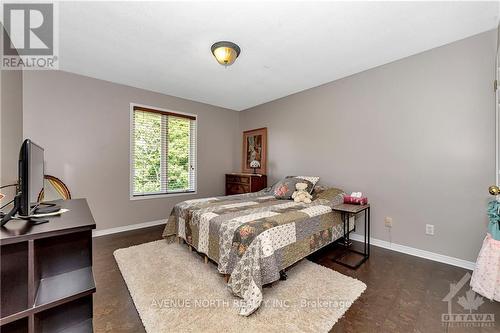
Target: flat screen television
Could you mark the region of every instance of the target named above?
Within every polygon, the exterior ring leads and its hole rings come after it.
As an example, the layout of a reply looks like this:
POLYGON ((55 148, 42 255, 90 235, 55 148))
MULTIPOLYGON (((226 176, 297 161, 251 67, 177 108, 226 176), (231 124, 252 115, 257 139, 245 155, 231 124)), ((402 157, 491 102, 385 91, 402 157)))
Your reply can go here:
POLYGON ((39 205, 38 198, 44 187, 44 149, 27 138, 22 144, 19 157, 19 185, 20 199, 18 213, 21 216, 30 216, 39 205))
MULTIPOLYGON (((41 203, 38 200, 40 194, 44 187, 44 150, 39 146, 27 138, 23 143, 20 150, 18 169, 18 189, 14 201, 14 207, 6 214, 1 213, 0 225, 3 226, 17 214, 19 218, 25 219, 35 224, 48 222, 49 221, 32 217, 33 213, 40 213, 38 207, 41 203)), ((45 212, 57 211, 60 208, 53 204, 43 203, 50 206, 45 212)))

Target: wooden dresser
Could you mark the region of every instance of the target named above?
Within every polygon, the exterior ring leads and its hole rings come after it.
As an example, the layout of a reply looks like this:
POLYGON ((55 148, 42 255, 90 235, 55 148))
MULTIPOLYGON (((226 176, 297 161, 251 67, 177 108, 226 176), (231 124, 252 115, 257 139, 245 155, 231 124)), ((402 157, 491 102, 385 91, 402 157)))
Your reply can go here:
POLYGON ((226 195, 230 195, 247 193, 259 191, 267 187, 267 176, 265 175, 242 173, 233 173, 229 174, 226 174, 226 195))
POLYGON ((92 332, 93 294, 96 290, 92 267, 92 231, 96 226, 86 199, 74 199, 76 200, 57 201, 57 205, 70 210, 59 216, 50 217, 48 223, 34 225, 22 220, 13 220, 0 229, 1 271, 0 280, 1 284, 0 329, 1 333, 74 332, 92 332))

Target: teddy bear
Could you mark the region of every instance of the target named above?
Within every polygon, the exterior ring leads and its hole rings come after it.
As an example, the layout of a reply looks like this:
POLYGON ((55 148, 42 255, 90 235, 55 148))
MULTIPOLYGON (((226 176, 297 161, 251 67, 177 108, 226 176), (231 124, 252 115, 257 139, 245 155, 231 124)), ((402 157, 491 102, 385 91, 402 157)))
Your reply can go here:
POLYGON ((292 200, 293 198, 295 202, 298 202, 311 203, 311 198, 312 198, 311 194, 306 191, 306 190, 308 186, 306 183, 297 183, 295 187, 296 187, 296 191, 292 194, 292 200))

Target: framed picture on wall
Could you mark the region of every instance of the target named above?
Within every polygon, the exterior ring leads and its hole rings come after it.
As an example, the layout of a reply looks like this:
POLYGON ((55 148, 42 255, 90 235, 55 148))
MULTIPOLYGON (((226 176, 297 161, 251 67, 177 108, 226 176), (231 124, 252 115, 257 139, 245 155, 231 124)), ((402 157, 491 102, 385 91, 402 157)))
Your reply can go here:
POLYGON ((258 129, 249 130, 243 132, 242 167, 242 171, 246 173, 250 173, 254 172, 254 168, 250 165, 254 161, 258 161, 261 167, 255 168, 255 171, 260 174, 266 174, 267 158, 267 128, 260 128, 258 129))

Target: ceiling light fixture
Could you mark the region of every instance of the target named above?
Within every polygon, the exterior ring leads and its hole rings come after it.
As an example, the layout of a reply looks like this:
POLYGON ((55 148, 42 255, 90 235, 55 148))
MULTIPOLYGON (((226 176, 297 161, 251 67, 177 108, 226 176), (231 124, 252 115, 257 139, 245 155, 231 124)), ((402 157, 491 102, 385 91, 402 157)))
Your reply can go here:
POLYGON ((228 66, 234 63, 234 62, 239 55, 241 51, 239 46, 234 43, 227 41, 220 41, 215 43, 211 46, 211 50, 218 63, 224 66, 228 66))

